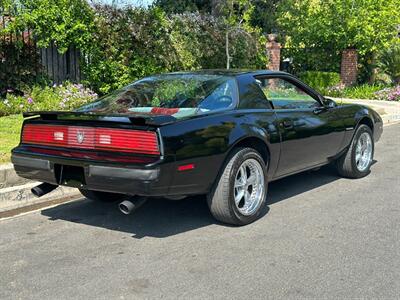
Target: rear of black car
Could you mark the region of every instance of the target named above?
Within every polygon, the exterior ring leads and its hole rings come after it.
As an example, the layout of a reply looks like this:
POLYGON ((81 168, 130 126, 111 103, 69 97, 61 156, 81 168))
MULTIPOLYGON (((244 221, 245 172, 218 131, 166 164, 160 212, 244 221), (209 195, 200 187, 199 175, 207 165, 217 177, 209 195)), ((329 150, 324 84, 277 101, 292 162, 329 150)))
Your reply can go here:
POLYGON ((44 115, 25 121, 21 136, 21 144, 12 151, 12 161, 17 174, 22 177, 53 184, 70 186, 85 189, 129 194, 162 195, 168 191, 169 177, 161 174, 168 174, 174 157, 166 157, 163 152, 162 141, 157 126, 141 126, 133 125, 128 119, 120 118, 116 121, 87 120, 83 117, 72 120, 59 117, 48 120, 44 115))

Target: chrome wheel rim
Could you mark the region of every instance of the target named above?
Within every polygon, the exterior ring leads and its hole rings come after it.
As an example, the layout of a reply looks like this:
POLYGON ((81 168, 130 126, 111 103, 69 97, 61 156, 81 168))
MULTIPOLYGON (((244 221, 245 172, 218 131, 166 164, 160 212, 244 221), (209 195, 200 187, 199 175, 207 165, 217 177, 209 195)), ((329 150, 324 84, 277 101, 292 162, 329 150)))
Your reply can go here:
POLYGON ((360 135, 360 136, 357 142, 356 149, 356 153, 355 158, 357 169, 361 172, 365 171, 369 166, 372 160, 372 140, 370 135, 366 132, 365 132, 360 135))
POLYGON ((257 160, 253 159, 248 159, 242 163, 237 172, 235 179, 234 188, 234 192, 235 204, 240 213, 244 215, 252 215, 258 210, 262 203, 264 197, 265 191, 265 187, 264 174, 263 169, 261 165, 257 160))

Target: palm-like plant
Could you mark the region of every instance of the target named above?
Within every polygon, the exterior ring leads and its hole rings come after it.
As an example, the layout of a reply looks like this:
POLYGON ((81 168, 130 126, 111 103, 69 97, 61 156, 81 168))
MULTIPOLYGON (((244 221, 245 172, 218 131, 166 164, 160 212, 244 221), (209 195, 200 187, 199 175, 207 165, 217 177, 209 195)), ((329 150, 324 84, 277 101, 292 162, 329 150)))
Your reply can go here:
POLYGON ((394 83, 396 84, 400 84, 400 43, 397 43, 381 53, 379 60, 379 68, 385 73, 390 76, 394 83))

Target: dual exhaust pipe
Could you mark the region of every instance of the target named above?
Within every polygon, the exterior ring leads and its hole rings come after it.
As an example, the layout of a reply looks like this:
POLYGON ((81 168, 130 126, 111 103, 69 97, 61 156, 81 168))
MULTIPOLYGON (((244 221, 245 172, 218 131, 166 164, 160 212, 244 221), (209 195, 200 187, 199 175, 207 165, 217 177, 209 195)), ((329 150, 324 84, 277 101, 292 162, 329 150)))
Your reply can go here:
MULTIPOLYGON (((147 201, 147 197, 143 197, 135 196, 128 200, 125 200, 118 205, 119 210, 124 214, 128 215, 136 210, 141 206, 147 201)), ((51 184, 47 183, 44 183, 32 188, 31 191, 36 197, 41 197, 49 193, 58 187, 58 185, 51 184)))

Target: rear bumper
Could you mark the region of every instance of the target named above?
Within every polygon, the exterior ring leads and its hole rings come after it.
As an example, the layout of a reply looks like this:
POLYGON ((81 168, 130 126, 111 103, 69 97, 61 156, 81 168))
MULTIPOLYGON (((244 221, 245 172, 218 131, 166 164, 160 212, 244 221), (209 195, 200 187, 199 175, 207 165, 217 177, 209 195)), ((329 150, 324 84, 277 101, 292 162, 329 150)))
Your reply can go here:
POLYGON ((172 157, 167 157, 155 163, 146 165, 112 163, 105 161, 93 161, 32 153, 28 151, 23 147, 18 147, 13 150, 11 159, 17 174, 21 177, 37 181, 97 191, 154 197, 177 196, 203 194, 208 193, 215 178, 210 175, 221 160, 222 156, 204 157, 202 159, 182 161, 178 164, 172 157), (176 171, 179 164, 195 163, 197 168, 181 172, 176 171), (68 180, 64 180, 67 174, 68 180))
POLYGON ((30 179, 54 184, 70 186, 85 189, 136 195, 155 196, 160 196, 167 195, 169 191, 169 181, 167 177, 161 175, 161 169, 168 169, 168 166, 156 166, 143 168, 122 166, 110 166, 87 162, 68 160, 57 158, 57 159, 13 153, 11 159, 17 174, 22 177, 30 179), (63 181, 60 171, 59 165, 78 167, 82 172, 82 179, 80 182, 72 181, 63 181))

